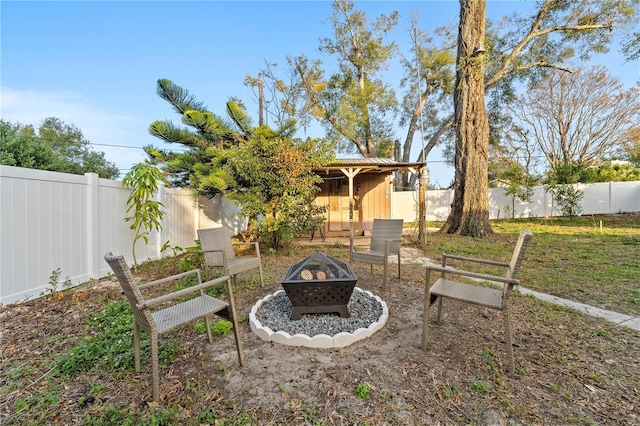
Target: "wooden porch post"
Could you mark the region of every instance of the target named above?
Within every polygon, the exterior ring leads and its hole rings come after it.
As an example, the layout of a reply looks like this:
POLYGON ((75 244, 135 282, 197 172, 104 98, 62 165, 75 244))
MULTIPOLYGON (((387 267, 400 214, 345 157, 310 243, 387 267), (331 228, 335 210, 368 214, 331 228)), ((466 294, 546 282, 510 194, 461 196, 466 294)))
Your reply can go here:
POLYGON ((426 201, 425 192, 428 182, 428 177, 425 162, 425 164, 417 168, 410 168, 409 170, 418 177, 419 184, 418 191, 418 242, 422 245, 426 245, 426 201))
POLYGON ((349 183, 349 224, 350 246, 350 253, 353 249, 354 240, 353 219, 354 202, 353 193, 353 179, 361 170, 361 168, 355 168, 344 169, 344 168, 340 170, 348 177, 349 183))

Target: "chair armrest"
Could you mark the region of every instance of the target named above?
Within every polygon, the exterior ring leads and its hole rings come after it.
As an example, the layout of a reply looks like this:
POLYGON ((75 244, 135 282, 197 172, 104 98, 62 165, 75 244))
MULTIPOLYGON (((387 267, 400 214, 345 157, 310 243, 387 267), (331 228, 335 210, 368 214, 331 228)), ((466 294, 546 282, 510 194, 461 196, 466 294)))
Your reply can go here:
POLYGON ((426 268, 428 273, 430 271, 439 272, 443 274, 443 276, 446 274, 451 274, 463 276, 485 280, 490 281, 494 281, 508 284, 513 285, 518 285, 519 281, 518 279, 503 277, 505 276, 498 276, 470 271, 461 270, 450 267, 446 267, 435 265, 428 265, 426 268))
POLYGON ((183 289, 170 293, 151 299, 145 301, 145 303, 137 305, 138 308, 143 309, 152 307, 171 300, 188 295, 195 292, 211 287, 218 284, 230 279, 228 276, 224 276, 202 283, 196 285, 188 288, 183 289))
POLYGON ((183 278, 190 275, 197 274, 198 276, 198 281, 200 281, 200 271, 196 269, 178 274, 160 279, 152 281, 138 285, 138 288, 142 289, 145 288, 164 283, 179 279, 179 278, 183 278))
POLYGON ((443 254, 442 257, 446 263, 446 259, 451 259, 469 262, 472 262, 497 266, 509 267, 511 265, 507 262, 499 261, 483 259, 468 257, 450 254, 443 254))

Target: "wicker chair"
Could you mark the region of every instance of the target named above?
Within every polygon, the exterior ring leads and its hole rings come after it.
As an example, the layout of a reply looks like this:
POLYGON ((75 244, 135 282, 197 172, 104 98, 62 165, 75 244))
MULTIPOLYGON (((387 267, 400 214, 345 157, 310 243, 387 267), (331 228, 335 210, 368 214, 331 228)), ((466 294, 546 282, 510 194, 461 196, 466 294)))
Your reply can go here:
POLYGON ((401 262, 400 247, 402 240, 403 219, 382 219, 374 218, 373 223, 370 247, 368 251, 357 251, 353 247, 350 254, 351 262, 358 261, 370 264, 371 274, 373 274, 373 264, 379 264, 384 265, 384 271, 383 286, 386 286, 387 280, 387 269, 388 259, 390 255, 397 255, 398 259, 398 277, 401 278, 401 262))
POLYGON ((231 284, 229 276, 225 276, 203 283, 201 281, 200 270, 194 270, 143 284, 136 284, 128 266, 123 256, 117 256, 107 253, 104 257, 118 279, 123 290, 132 308, 134 317, 134 345, 135 371, 140 373, 140 329, 148 334, 151 342, 152 379, 153 385, 153 400, 157 401, 159 397, 159 376, 158 343, 159 335, 168 332, 189 322, 204 319, 210 345, 213 341, 208 316, 214 313, 232 322, 239 362, 242 367, 244 361, 231 284), (196 275, 198 284, 190 287, 150 299, 146 299, 140 290, 162 284, 174 282, 191 275, 196 275), (226 281, 227 287, 228 303, 205 294, 203 290, 226 281), (194 293, 198 295, 185 301, 184 299, 194 293), (183 300, 178 303, 170 302, 176 299, 183 300))
POLYGON ((200 229, 197 231, 205 261, 206 268, 219 267, 223 267, 225 274, 233 277, 233 282, 235 285, 237 273, 244 272, 258 267, 261 287, 264 287, 262 268, 261 264, 259 242, 241 243, 233 244, 229 233, 223 226, 218 228, 200 229), (256 256, 236 256, 234 245, 236 246, 245 245, 252 245, 255 250, 256 256))
POLYGON ((514 288, 519 282, 517 275, 521 266, 526 250, 533 236, 530 231, 522 230, 509 263, 505 262, 473 258, 447 254, 443 254, 441 266, 433 265, 426 268, 425 293, 423 321, 422 349, 426 351, 428 338, 430 306, 438 301, 437 322, 441 322, 443 299, 448 298, 464 302, 502 311, 504 329, 505 333, 509 371, 513 373, 514 365, 511 330, 508 305, 509 296, 514 288), (506 276, 499 276, 453 268, 447 265, 447 260, 455 260, 473 264, 481 264, 507 268, 506 276), (458 282, 444 277, 451 275, 471 278, 476 284, 458 282), (502 283, 502 289, 487 287, 480 285, 483 281, 502 283), (431 271, 441 273, 434 285, 429 288, 431 271))

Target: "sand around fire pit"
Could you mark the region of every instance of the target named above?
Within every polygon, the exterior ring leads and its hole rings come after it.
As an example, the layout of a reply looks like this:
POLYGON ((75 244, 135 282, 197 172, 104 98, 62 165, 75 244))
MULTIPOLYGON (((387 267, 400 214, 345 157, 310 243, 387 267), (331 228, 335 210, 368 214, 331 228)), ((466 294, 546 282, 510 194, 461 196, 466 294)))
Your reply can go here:
MULTIPOLYGON (((246 324, 243 328, 246 367, 237 368, 232 338, 224 340, 225 347, 210 352, 214 365, 226 365, 226 374, 213 375, 224 396, 256 411, 267 424, 279 424, 278 419, 290 413, 288 424, 312 424, 303 419, 321 419, 325 424, 348 425, 368 423, 374 425, 476 424, 481 425, 508 424, 510 419, 516 419, 515 424, 539 423, 559 425, 561 418, 604 419, 611 424, 640 424, 640 410, 634 392, 614 391, 617 387, 605 370, 618 368, 627 372, 630 365, 637 372, 640 336, 637 332, 628 333, 601 320, 586 316, 579 316, 567 311, 559 311, 530 298, 519 296, 512 297, 512 319, 518 377, 506 376, 502 320, 499 312, 474 308, 452 301, 441 325, 431 322, 432 331, 428 352, 421 351, 424 268, 419 263, 403 265, 401 281, 392 275, 386 287, 382 287, 381 271, 377 270, 371 275, 367 264, 354 269, 358 278, 357 287, 376 295, 388 305, 389 317, 384 327, 367 338, 341 348, 320 348, 288 345, 260 339, 246 324), (578 349, 576 341, 593 343, 595 329, 606 330, 607 338, 596 338, 602 351, 578 349), (585 387, 588 373, 608 377, 607 383, 595 384, 592 391, 585 387), (355 389, 365 382, 371 389, 370 399, 359 398, 355 389), (557 356, 567 357, 583 374, 576 374, 564 362, 558 363, 557 356), (539 322, 539 315, 556 319, 539 322), (564 389, 565 396, 559 397, 557 387, 564 389), (606 398, 615 393, 616 402, 606 398), (476 389, 489 389, 484 395, 476 389)), ((274 283, 270 289, 255 289, 253 299, 244 299, 245 312, 251 311, 258 300, 282 288, 274 283)), ((634 378, 619 376, 615 379, 633 388, 634 378)))

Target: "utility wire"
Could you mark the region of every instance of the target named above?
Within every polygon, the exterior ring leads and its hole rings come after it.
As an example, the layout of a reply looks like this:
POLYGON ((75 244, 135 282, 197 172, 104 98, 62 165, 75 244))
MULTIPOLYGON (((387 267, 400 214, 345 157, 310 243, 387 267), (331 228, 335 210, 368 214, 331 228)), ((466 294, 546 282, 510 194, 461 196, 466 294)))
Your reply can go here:
MULTIPOLYGON (((123 145, 89 142, 91 141, 73 141, 62 139, 56 139, 37 136, 34 139, 46 142, 54 143, 55 142, 60 142, 72 144, 86 145, 99 146, 119 148, 133 149, 144 150, 144 147, 137 146, 123 145)), ((171 151, 180 152, 186 152, 189 150, 182 148, 176 149, 171 149, 171 151)))

